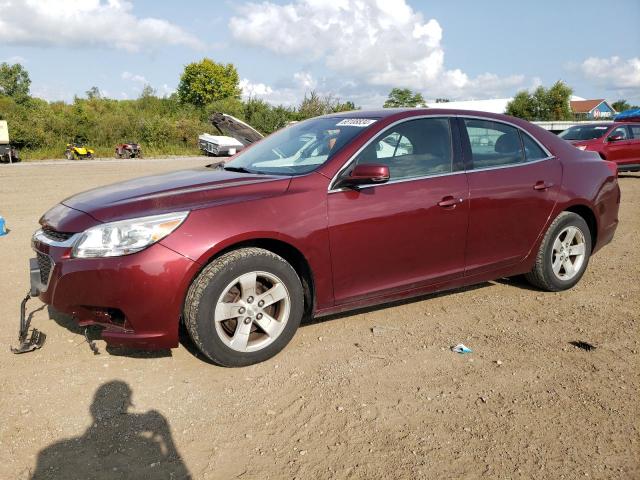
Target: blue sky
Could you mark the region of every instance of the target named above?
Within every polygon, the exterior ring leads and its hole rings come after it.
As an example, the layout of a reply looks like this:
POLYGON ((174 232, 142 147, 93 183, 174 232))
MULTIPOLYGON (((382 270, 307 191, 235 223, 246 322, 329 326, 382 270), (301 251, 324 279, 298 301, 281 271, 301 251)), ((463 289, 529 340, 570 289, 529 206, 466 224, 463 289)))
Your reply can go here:
POLYGON ((574 94, 587 98, 627 99, 640 104, 640 1, 620 0, 610 5, 600 1, 544 1, 530 2, 484 1, 429 2, 405 0, 275 0, 253 4, 243 1, 198 1, 164 2, 139 0, 0 0, 0 61, 22 62, 32 77, 32 94, 51 100, 70 100, 95 85, 112 98, 135 98, 147 82, 163 95, 175 90, 184 65, 207 56, 217 61, 235 63, 245 92, 274 103, 296 104, 310 88, 367 107, 380 106, 392 86, 405 86, 421 92, 426 98, 479 99, 512 96, 516 91, 541 84, 547 86, 561 78, 574 88, 574 94))

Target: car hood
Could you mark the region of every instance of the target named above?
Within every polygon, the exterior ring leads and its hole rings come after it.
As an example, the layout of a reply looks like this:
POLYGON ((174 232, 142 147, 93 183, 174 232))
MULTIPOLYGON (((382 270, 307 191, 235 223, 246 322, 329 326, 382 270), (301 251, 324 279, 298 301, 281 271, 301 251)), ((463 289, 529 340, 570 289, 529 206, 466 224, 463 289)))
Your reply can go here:
POLYGON ((237 140, 245 146, 263 139, 263 135, 246 123, 230 115, 217 112, 210 116, 210 121, 216 128, 220 132, 224 135, 229 135, 237 140))
POLYGON ((170 212, 197 209, 224 203, 233 203, 244 200, 277 195, 286 191, 290 181, 290 177, 248 174, 203 167, 195 169, 185 170, 138 178, 90 190, 65 199, 62 204, 77 211, 84 212, 100 222, 105 222, 170 212))

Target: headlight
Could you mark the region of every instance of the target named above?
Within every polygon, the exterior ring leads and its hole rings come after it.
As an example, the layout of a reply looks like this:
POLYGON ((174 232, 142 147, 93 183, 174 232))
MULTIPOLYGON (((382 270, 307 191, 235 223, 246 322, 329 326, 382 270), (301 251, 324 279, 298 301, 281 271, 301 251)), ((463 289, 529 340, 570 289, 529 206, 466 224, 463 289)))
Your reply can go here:
POLYGON ((72 250, 72 256, 79 258, 110 257, 127 255, 138 252, 159 241, 175 230, 185 219, 189 212, 172 213, 138 218, 102 224, 86 230, 76 242, 72 250))
POLYGON ((579 149, 580 150, 584 150, 582 151, 586 150, 586 146, 582 145, 575 147, 579 149))

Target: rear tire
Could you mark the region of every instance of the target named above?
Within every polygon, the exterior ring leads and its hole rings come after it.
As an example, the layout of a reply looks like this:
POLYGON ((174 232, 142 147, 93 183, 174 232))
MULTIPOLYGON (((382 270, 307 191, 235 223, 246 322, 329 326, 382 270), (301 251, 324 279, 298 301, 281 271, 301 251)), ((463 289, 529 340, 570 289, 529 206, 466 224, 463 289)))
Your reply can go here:
POLYGON ((586 270, 592 249, 591 236, 588 225, 582 217, 572 212, 562 212, 553 222, 548 229, 540 246, 533 269, 524 276, 529 283, 541 289, 549 291, 559 291, 569 289, 577 284, 586 270))
POLYGON ((186 327, 192 339, 200 351, 216 364, 229 367, 245 366, 261 362, 274 356, 288 344, 299 326, 304 310, 304 295, 301 281, 293 267, 281 257, 267 250, 256 248, 244 248, 224 254, 206 267, 193 282, 186 297, 183 316, 186 327))

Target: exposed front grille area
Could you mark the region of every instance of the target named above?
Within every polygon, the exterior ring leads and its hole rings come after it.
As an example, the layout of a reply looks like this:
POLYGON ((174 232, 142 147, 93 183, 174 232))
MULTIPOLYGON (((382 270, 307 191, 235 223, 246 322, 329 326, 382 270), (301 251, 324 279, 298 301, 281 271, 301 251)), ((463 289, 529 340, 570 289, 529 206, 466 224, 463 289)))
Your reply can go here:
POLYGON ((43 234, 50 239, 59 242, 68 240, 74 233, 63 232, 59 232, 49 227, 43 227, 42 230, 43 234))
POLYGON ((43 285, 47 286, 49 279, 50 274, 53 264, 51 258, 47 255, 40 252, 36 252, 37 256, 37 260, 40 271, 40 280, 43 285))

